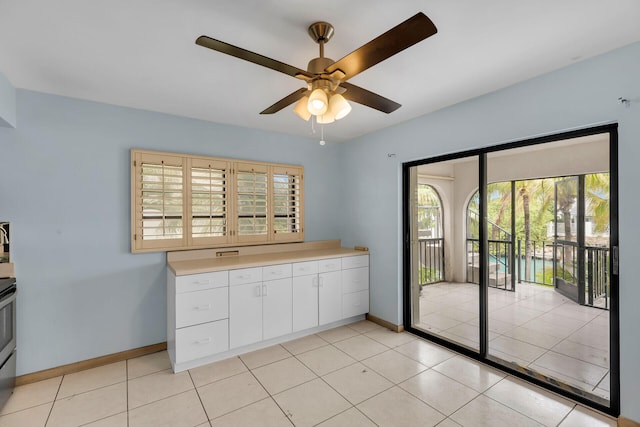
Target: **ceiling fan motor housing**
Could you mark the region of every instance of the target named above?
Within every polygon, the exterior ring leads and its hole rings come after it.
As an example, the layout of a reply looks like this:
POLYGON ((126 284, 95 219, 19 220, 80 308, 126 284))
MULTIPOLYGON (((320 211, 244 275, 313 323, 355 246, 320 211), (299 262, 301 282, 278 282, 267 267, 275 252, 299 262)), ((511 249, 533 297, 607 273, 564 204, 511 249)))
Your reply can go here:
POLYGON ((329 58, 323 57, 318 57, 309 61, 307 68, 307 71, 314 74, 321 74, 325 73, 324 69, 335 62, 335 61, 329 58))

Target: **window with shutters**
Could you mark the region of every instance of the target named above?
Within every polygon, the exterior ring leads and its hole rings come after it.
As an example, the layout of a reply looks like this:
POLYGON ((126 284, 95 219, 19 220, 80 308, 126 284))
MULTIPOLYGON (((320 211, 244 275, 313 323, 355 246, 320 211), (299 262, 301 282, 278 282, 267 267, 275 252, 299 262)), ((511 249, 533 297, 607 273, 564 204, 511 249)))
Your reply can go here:
POLYGON ((189 155, 132 150, 132 252, 140 252, 271 243, 287 241, 296 242, 304 241, 303 188, 303 168, 299 166, 239 161, 228 159, 189 155))
POLYGON ((190 159, 190 217, 191 223, 190 244, 197 246, 229 242, 229 236, 228 210, 230 166, 229 162, 206 159, 190 159))
POLYGON ((240 242, 248 242, 263 241, 268 235, 268 204, 267 200, 268 194, 268 165, 264 165, 251 163, 238 163, 236 169, 236 191, 237 209, 236 213, 237 221, 237 240, 240 242))
POLYGON ((272 170, 271 181, 273 201, 273 226, 274 240, 283 241, 294 241, 299 239, 299 235, 302 231, 302 214, 303 210, 302 191, 302 168, 288 167, 290 168, 273 166, 272 170))
POLYGON ((179 157, 163 156, 145 153, 138 153, 133 160, 136 165, 132 191, 135 196, 132 201, 133 213, 134 245, 136 249, 154 249, 167 247, 172 248, 184 246, 184 209, 183 202, 184 198, 183 159, 179 157))

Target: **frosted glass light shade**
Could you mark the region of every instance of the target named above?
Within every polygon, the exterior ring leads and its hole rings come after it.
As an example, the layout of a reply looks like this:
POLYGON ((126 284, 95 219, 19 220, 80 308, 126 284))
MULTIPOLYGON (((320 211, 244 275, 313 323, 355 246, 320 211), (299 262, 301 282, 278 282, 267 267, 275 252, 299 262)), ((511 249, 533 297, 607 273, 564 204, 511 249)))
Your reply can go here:
POLYGON ((334 116, 335 120, 339 120, 349 114, 352 109, 350 105, 342 95, 338 94, 335 94, 331 96, 329 103, 329 108, 331 112, 334 116))
POLYGON ((323 114, 327 111, 328 107, 328 102, 327 95, 323 89, 314 89, 310 96, 307 105, 308 111, 312 114, 318 116, 323 114))
POLYGON ((296 104, 293 111, 301 118, 306 121, 308 121, 311 116, 311 114, 308 110, 307 105, 309 100, 309 96, 303 96, 296 104))
POLYGON ((327 124, 331 123, 335 121, 335 117, 331 111, 328 111, 321 115, 316 116, 317 123, 320 124, 327 124))

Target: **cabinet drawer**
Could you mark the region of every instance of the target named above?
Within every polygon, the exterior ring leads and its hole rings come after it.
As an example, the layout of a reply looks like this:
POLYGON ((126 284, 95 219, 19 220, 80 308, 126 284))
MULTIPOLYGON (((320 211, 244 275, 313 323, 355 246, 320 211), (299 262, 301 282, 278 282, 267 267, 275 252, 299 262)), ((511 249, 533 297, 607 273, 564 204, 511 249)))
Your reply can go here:
POLYGON ((176 330, 176 363, 180 363, 196 359, 224 351, 228 350, 228 319, 222 320, 189 327, 176 330))
POLYGON ((257 282, 262 282, 262 267, 256 267, 254 268, 250 268, 234 270, 229 271, 229 282, 231 286, 257 282))
POLYGON ((369 290, 361 291, 343 295, 343 302, 342 306, 343 312, 343 318, 346 318, 362 314, 368 313, 369 309, 369 290))
POLYGON ((218 271, 220 272, 215 272, 180 276, 176 277, 176 293, 180 293, 223 287, 228 285, 228 271, 218 271))
POLYGON ((342 290, 343 294, 351 293, 353 292, 365 290, 369 288, 369 272, 368 267, 363 267, 346 270, 342 270, 342 290))
POLYGON ((222 319, 228 317, 228 287, 212 289, 201 291, 178 294, 176 297, 176 328, 180 328, 222 319))
POLYGON ((320 273, 333 271, 337 271, 341 270, 342 266, 342 262, 341 258, 334 258, 332 259, 326 259, 318 261, 318 272, 320 273))
POLYGON ((307 275, 318 274, 318 261, 309 261, 305 262, 294 263, 292 268, 294 277, 307 275))
POLYGON ((282 265, 265 266, 262 270, 262 280, 265 281, 280 279, 284 278, 288 278, 292 276, 292 264, 280 264, 282 265))
POLYGON ((369 265, 369 255, 360 255, 356 256, 342 257, 342 269, 348 269, 364 267, 369 265))

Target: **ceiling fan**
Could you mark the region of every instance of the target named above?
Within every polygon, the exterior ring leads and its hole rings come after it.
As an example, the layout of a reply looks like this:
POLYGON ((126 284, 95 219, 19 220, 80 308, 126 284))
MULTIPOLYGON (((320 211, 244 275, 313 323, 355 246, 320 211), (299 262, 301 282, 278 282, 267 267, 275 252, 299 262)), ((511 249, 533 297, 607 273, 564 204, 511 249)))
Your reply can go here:
POLYGON ((307 71, 207 36, 201 36, 196 39, 196 44, 272 69, 302 80, 307 83, 306 87, 295 91, 264 110, 259 114, 273 114, 297 101, 293 111, 306 121, 314 114, 318 123, 330 123, 345 116, 352 110, 346 99, 389 114, 402 106, 389 99, 352 84, 347 81, 367 69, 413 45, 437 33, 436 27, 427 16, 420 12, 337 61, 324 57, 324 45, 333 37, 334 27, 326 22, 317 22, 310 25, 308 31, 311 38, 319 44, 319 57, 312 59, 308 64, 307 71))

